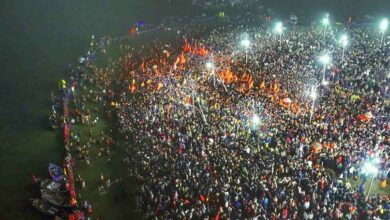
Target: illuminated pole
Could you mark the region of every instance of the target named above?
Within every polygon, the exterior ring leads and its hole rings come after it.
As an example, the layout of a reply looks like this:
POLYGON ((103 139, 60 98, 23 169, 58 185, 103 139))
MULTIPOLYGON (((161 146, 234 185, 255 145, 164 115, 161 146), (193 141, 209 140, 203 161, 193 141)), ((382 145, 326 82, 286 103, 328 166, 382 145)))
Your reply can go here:
MULTIPOLYGON (((213 63, 212 64, 212 70, 213 78, 213 82, 214 88, 216 83, 215 74, 215 67, 214 63, 213 63)), ((214 59, 213 54, 211 54, 212 58, 212 62, 215 62, 214 61, 214 59)))
POLYGON ((326 14, 326 18, 325 16, 322 20, 322 24, 325 26, 324 33, 324 38, 327 30, 327 28, 330 23, 329 18, 329 14, 326 14))
POLYGON ((382 34, 381 37, 381 44, 380 44, 382 48, 384 37, 384 35, 388 27, 388 23, 389 23, 387 18, 386 18, 382 20, 380 24, 380 30, 382 34))
POLYGON ((275 26, 275 32, 279 34, 280 47, 282 44, 282 39, 283 27, 283 23, 281 22, 277 22, 275 26))
POLYGON ((213 79, 213 84, 214 88, 216 84, 215 72, 215 68, 213 54, 211 54, 211 61, 206 63, 206 69, 211 70, 211 72, 213 79))
POLYGON ((252 122, 254 126, 258 126, 260 123, 260 119, 258 115, 256 114, 254 114, 252 118, 252 122))
POLYGON ((343 49, 342 52, 342 60, 344 60, 344 57, 345 49, 348 44, 348 36, 344 34, 344 35, 341 36, 340 40, 340 44, 341 44, 343 49))
POLYGON ((325 55, 320 56, 319 61, 324 65, 324 69, 323 73, 322 82, 323 85, 326 85, 327 83, 325 79, 326 69, 327 65, 329 64, 331 60, 328 54, 323 54, 325 55))
POLYGON ((244 38, 241 42, 241 44, 245 49, 245 60, 247 64, 247 57, 248 49, 251 43, 250 42, 246 37, 245 40, 244 38))
POLYGON ((317 93, 316 91, 317 85, 313 85, 315 86, 312 86, 310 93, 310 97, 312 100, 312 102, 310 114, 310 117, 309 121, 311 125, 311 123, 313 114, 314 114, 315 101, 317 97, 317 93))
POLYGON ((363 174, 367 175, 371 175, 372 176, 369 188, 367 195, 365 199, 367 201, 369 197, 370 191, 371 193, 372 186, 374 179, 379 171, 377 167, 377 164, 380 162, 378 158, 375 158, 368 161, 366 161, 362 168, 362 170, 363 174))
POLYGON ((220 81, 221 81, 224 88, 227 93, 228 91, 225 85, 223 80, 219 75, 214 72, 216 72, 215 69, 215 65, 211 62, 207 62, 206 64, 206 68, 209 69, 211 69, 213 78, 213 83, 215 88, 216 80, 216 75, 220 81))
MULTIPOLYGON (((213 78, 213 82, 215 88, 215 80, 214 69, 213 71, 214 67, 212 66, 214 66, 212 62, 207 62, 206 65, 206 69, 211 70, 211 71, 213 78)), ((203 76, 204 78, 204 73, 203 76)))
POLYGON ((192 79, 190 79, 191 87, 192 91, 193 107, 194 111, 194 115, 195 117, 196 109, 196 103, 198 103, 198 106, 202 116, 202 118, 205 124, 207 124, 207 121, 205 116, 200 102, 202 100, 198 101, 197 102, 198 97, 197 96, 196 88, 194 82, 194 80, 192 79))
POLYGON ((371 191, 372 186, 375 176, 376 175, 372 175, 372 177, 369 188, 367 195, 365 200, 367 201, 370 193, 371 191))
POLYGON ((251 131, 253 128, 256 133, 257 139, 253 138, 257 143, 256 142, 257 147, 260 141, 260 136, 258 132, 260 123, 261 123, 260 117, 256 114, 254 113, 251 119, 251 127, 252 125, 251 131))

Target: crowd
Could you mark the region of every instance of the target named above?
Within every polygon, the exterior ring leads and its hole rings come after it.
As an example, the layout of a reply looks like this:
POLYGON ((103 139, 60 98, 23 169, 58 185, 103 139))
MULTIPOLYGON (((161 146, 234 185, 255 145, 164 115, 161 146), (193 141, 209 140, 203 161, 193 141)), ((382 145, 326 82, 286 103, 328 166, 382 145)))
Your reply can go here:
POLYGON ((200 218, 231 219, 253 218, 264 219, 386 219, 390 217, 390 201, 379 195, 368 195, 369 174, 363 172, 364 164, 375 161, 380 170, 376 178, 386 183, 389 169, 388 159, 389 149, 388 92, 389 74, 389 44, 379 45, 379 35, 370 28, 333 27, 328 30, 313 26, 297 27, 285 31, 281 38, 270 27, 242 28, 233 23, 214 30, 198 39, 179 39, 176 43, 168 44, 157 42, 145 49, 150 52, 150 56, 139 59, 134 51, 123 59, 124 73, 118 83, 122 89, 112 99, 115 105, 111 112, 115 112, 122 136, 127 138, 129 156, 125 160, 129 165, 129 172, 136 177, 140 185, 137 197, 140 211, 147 217, 162 219, 196 219, 200 218), (344 52, 338 41, 338 33, 347 32, 351 40, 344 52), (189 43, 199 48, 206 48, 207 52, 200 55, 182 48, 189 43), (331 63, 324 68, 317 58, 327 52, 332 58, 331 63), (250 48, 243 49, 240 40, 248 38, 251 43, 250 48), (362 185, 353 187, 350 180, 362 178, 362 185), (317 95, 315 100, 309 93, 314 89, 317 95), (282 103, 287 98, 291 101, 282 103))
MULTIPOLYGON (((75 97, 72 115, 72 123, 89 125, 89 135, 80 141, 80 131, 72 133, 69 149, 76 149, 79 160, 92 164, 89 149, 95 145, 101 147, 94 159, 110 161, 110 150, 114 143, 111 133, 95 133, 94 126, 99 122, 98 109, 85 103, 103 103, 108 117, 116 120, 120 134, 127 142, 125 148, 128 154, 123 161, 128 164, 129 174, 137 179, 139 186, 136 197, 139 211, 147 218, 166 219, 198 219, 202 218, 229 219, 255 218, 260 219, 390 219, 390 201, 385 197, 369 193, 367 189, 372 176, 364 172, 365 164, 373 162, 380 170, 374 177, 386 185, 389 169, 388 159, 389 149, 389 67, 390 52, 388 41, 380 46, 380 36, 371 28, 333 27, 326 29, 313 26, 302 26, 286 29, 280 38, 269 24, 249 29, 241 18, 242 24, 232 20, 210 31, 209 25, 183 26, 173 42, 157 40, 136 50, 128 45, 120 42, 120 49, 127 54, 117 61, 111 61, 107 68, 96 67, 93 54, 82 60, 82 65, 72 68, 71 82, 76 82, 81 93, 75 97), (349 45, 343 50, 338 41, 340 32, 350 35, 349 45), (324 67, 317 59, 326 52, 333 60, 324 67), (240 42, 246 38, 251 45, 246 49, 240 42), (363 179, 358 187, 351 184, 354 179, 363 179)), ((121 179, 112 180, 100 173, 99 195, 121 179)), ((83 189, 90 185, 79 175, 77 181, 83 189)), ((97 44, 110 45, 114 39, 108 38, 97 44)), ((92 207, 86 202, 86 209, 92 207)))

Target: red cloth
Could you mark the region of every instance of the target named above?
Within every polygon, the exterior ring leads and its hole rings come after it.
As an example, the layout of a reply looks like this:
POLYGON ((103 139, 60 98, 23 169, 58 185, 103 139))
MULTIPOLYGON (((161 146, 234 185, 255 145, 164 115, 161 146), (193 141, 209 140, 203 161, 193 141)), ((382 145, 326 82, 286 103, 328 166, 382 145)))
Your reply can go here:
POLYGON ((341 156, 339 156, 337 160, 337 164, 339 164, 343 162, 343 157, 341 156))
POLYGON ((367 121, 368 120, 364 114, 361 114, 357 116, 358 119, 362 121, 367 121))
POLYGON ((220 212, 218 212, 215 218, 215 220, 219 220, 220 218, 220 212))

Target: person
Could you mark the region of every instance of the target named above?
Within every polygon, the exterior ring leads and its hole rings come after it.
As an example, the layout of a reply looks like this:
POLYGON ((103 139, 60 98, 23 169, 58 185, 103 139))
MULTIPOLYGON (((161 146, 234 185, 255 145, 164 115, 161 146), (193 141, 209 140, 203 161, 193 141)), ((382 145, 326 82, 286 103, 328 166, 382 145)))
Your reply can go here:
MULTIPOLYGON (((107 100, 99 99, 100 95, 91 91, 87 96, 92 102, 117 103, 114 110, 108 110, 118 121, 120 135, 127 138, 126 145, 128 170, 139 182, 141 188, 137 190, 138 206, 147 216, 165 219, 176 218, 225 218, 300 219, 355 218, 385 216, 380 210, 387 204, 376 194, 367 201, 361 201, 364 191, 364 183, 357 187, 341 181, 340 177, 348 178, 349 172, 363 180, 359 167, 367 161, 380 157, 381 173, 389 170, 387 159, 389 141, 378 137, 387 135, 386 108, 383 103, 388 93, 385 88, 389 80, 384 76, 387 50, 374 46, 375 38, 367 28, 352 28, 348 31, 357 39, 343 59, 339 50, 333 49, 333 65, 324 68, 316 64, 315 57, 334 42, 315 26, 299 26, 285 34, 285 42, 281 43, 265 27, 247 28, 243 22, 230 23, 226 25, 210 32, 201 27, 195 31, 203 37, 196 40, 184 54, 182 39, 169 45, 170 57, 159 52, 166 48, 165 43, 157 41, 140 49, 139 60, 133 60, 126 54, 121 61, 124 72, 117 84, 119 92, 107 100), (248 36, 254 36, 250 59, 237 51, 236 42, 241 36, 244 29, 248 36), (204 74, 204 61, 212 58, 219 73, 204 74), (306 91, 316 85, 315 107, 312 98, 306 91), (132 92, 128 90, 134 81, 145 83, 132 92), (215 51, 211 57, 198 52, 200 48, 215 51), (288 97, 295 105, 281 105, 280 101, 288 97), (255 114, 261 119, 261 123, 253 123, 255 114), (379 117, 365 117, 367 112, 379 117), (148 60, 143 66, 142 60, 148 60)), ((106 91, 112 89, 111 80, 115 71, 95 68, 86 80, 106 91)), ((110 179, 105 180, 101 171, 99 191, 101 196, 104 192, 104 185, 111 186, 110 179)), ((101 134, 96 143, 111 145, 106 134, 101 134)), ((194 36, 183 28, 178 31, 194 36)), ((108 161, 111 155, 107 147, 108 161)))

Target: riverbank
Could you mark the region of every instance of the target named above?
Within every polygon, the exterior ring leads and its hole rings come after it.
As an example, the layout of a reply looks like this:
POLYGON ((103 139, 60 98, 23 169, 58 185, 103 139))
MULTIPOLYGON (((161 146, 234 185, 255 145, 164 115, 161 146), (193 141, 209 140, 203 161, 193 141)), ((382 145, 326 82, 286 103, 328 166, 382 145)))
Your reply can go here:
MULTIPOLYGON (((110 94, 115 91, 116 82, 123 73, 123 60, 126 54, 134 50, 142 50, 157 39, 170 44, 179 36, 176 24, 170 26, 169 31, 163 28, 153 28, 143 31, 135 36, 125 36, 102 42, 108 45, 96 48, 100 40, 93 41, 94 61, 72 66, 70 71, 72 72, 70 85, 75 84, 74 100, 70 102, 69 109, 71 113, 69 120, 73 122, 71 130, 71 140, 69 147, 76 163, 75 168, 76 188, 78 196, 78 204, 82 205, 85 201, 92 205, 93 212, 88 216, 101 219, 139 219, 141 213, 137 211, 135 196, 137 184, 133 176, 129 175, 128 166, 124 161, 127 157, 126 144, 118 134, 116 130, 116 120, 110 117, 114 109, 110 102, 110 94)), ((194 25, 198 25, 195 21, 194 25)))
POLYGON ((95 1, 70 1, 55 2, 37 1, 28 3, 24 2, 6 1, 2 3, 0 19, 0 31, 4 37, 0 44, 2 55, 2 80, 0 80, 0 131, 1 151, 0 160, 2 164, 0 170, 3 179, 0 183, 0 207, 8 212, 0 212, 0 219, 42 219, 40 213, 33 209, 28 199, 33 196, 32 174, 38 176, 47 177, 47 166, 49 162, 60 163, 63 150, 62 133, 50 129, 48 125, 48 116, 50 112, 50 92, 56 90, 58 80, 66 76, 67 64, 77 62, 78 57, 85 52, 92 34, 99 36, 110 34, 126 34, 129 27, 139 20, 150 22, 158 21, 163 17, 187 13, 186 6, 168 5, 161 1, 119 1, 102 4, 97 7, 95 1))

